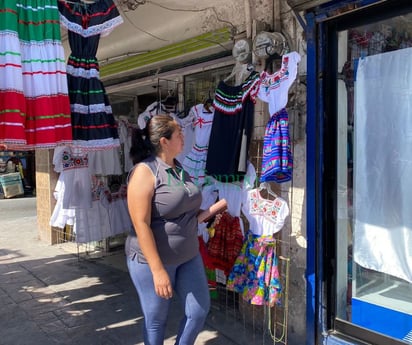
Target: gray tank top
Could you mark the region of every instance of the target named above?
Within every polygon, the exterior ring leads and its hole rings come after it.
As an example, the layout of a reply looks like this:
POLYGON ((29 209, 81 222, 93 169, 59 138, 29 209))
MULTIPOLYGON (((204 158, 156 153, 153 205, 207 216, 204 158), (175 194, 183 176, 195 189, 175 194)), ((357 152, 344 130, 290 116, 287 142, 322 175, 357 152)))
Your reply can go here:
MULTIPOLYGON (((140 164, 146 164, 151 170, 155 177, 155 189, 152 204, 151 226, 160 258, 165 265, 170 264, 175 265, 183 263, 191 259, 197 255, 199 251, 199 245, 197 235, 197 214, 201 205, 202 197, 201 191, 198 188, 191 180, 189 176, 182 168, 180 164, 176 161, 177 170, 173 170, 172 168, 159 158, 153 156, 143 160, 140 164)), ((141 250, 137 236, 133 229, 126 241, 125 250, 127 255, 132 258, 137 258, 139 262, 146 263, 147 262, 141 250)), ((127 193, 134 193, 131 189, 127 193)))

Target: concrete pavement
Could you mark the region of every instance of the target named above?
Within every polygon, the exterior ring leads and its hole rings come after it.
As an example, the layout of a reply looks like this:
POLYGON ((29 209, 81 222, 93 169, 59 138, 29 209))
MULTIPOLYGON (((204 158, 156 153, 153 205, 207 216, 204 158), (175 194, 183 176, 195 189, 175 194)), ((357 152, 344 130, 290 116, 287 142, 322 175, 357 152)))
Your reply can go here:
MULTIPOLYGON (((0 199, 0 345, 50 345, 55 344, 98 345, 126 345, 143 344, 141 329, 142 317, 137 296, 126 269, 123 251, 97 259, 87 259, 67 250, 64 245, 49 245, 37 239, 36 198, 0 199)), ((209 345, 262 344, 267 342, 254 342, 253 337, 241 323, 219 311, 212 308, 205 329, 198 338, 196 345, 205 344, 209 345)), ((174 344, 175 335, 181 315, 181 310, 177 300, 174 300, 169 317, 166 345, 174 344)))

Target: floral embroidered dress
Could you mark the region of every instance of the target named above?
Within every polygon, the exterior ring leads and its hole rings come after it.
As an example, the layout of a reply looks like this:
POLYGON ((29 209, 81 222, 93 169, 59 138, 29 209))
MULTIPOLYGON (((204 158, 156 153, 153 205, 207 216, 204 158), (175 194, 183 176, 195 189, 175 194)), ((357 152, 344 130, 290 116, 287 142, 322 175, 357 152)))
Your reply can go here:
POLYGON ((272 306, 279 302, 281 290, 278 267, 278 259, 276 253, 276 242, 273 235, 281 230, 284 224, 286 218, 289 214, 289 208, 285 200, 279 197, 274 200, 270 200, 262 198, 258 189, 249 189, 244 192, 242 211, 249 223, 249 229, 239 255, 236 259, 227 281, 227 288, 235 291, 241 294, 244 300, 251 304, 272 306))
POLYGON ((59 145, 70 144, 72 140, 72 133, 64 51, 61 41, 59 14, 56 0, 3 0, 0 12, 0 145, 4 145, 9 149, 24 150, 42 148, 53 148, 59 145))
POLYGON ((90 208, 92 200, 92 177, 90 173, 88 154, 83 152, 79 152, 71 147, 59 147, 59 149, 55 151, 53 159, 55 166, 55 171, 60 172, 64 187, 64 193, 62 196, 62 209, 90 208))
POLYGON ((109 34, 112 30, 124 22, 113 0, 100 0, 87 4, 79 0, 73 0, 69 2, 62 0, 58 1, 62 27, 68 28, 68 37, 71 50, 67 65, 67 78, 70 100, 74 145, 89 150, 104 150, 120 146, 118 131, 109 100, 99 76, 99 65, 96 56, 100 38, 109 34))

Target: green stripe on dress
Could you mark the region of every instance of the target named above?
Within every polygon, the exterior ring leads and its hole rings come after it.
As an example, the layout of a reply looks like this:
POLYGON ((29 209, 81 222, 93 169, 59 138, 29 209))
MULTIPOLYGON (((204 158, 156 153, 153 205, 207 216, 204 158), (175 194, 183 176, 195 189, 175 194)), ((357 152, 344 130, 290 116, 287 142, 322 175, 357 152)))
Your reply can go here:
POLYGON ((87 91, 75 90, 69 90, 70 95, 71 94, 75 94, 86 95, 84 96, 91 94, 101 94, 105 92, 102 90, 91 90, 87 91))
POLYGON ((0 11, 0 31, 12 31, 17 32, 20 40, 27 41, 61 40, 60 24, 59 13, 55 1, 51 0, 45 0, 42 5, 34 5, 38 2, 28 0, 25 1, 26 5, 16 3, 16 0, 3 0, 4 4, 5 4, 0 11))

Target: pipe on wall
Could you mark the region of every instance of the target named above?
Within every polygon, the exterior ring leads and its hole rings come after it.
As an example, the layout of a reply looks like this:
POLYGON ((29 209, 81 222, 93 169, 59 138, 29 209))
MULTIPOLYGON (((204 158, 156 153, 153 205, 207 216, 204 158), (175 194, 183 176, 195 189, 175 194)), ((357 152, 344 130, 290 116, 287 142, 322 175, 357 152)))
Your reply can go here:
POLYGON ((246 38, 251 39, 252 37, 252 20, 251 9, 250 0, 244 0, 245 19, 246 27, 246 38))
POLYGON ((281 17, 281 8, 280 1, 276 0, 273 0, 273 31, 276 32, 282 32, 281 17))

